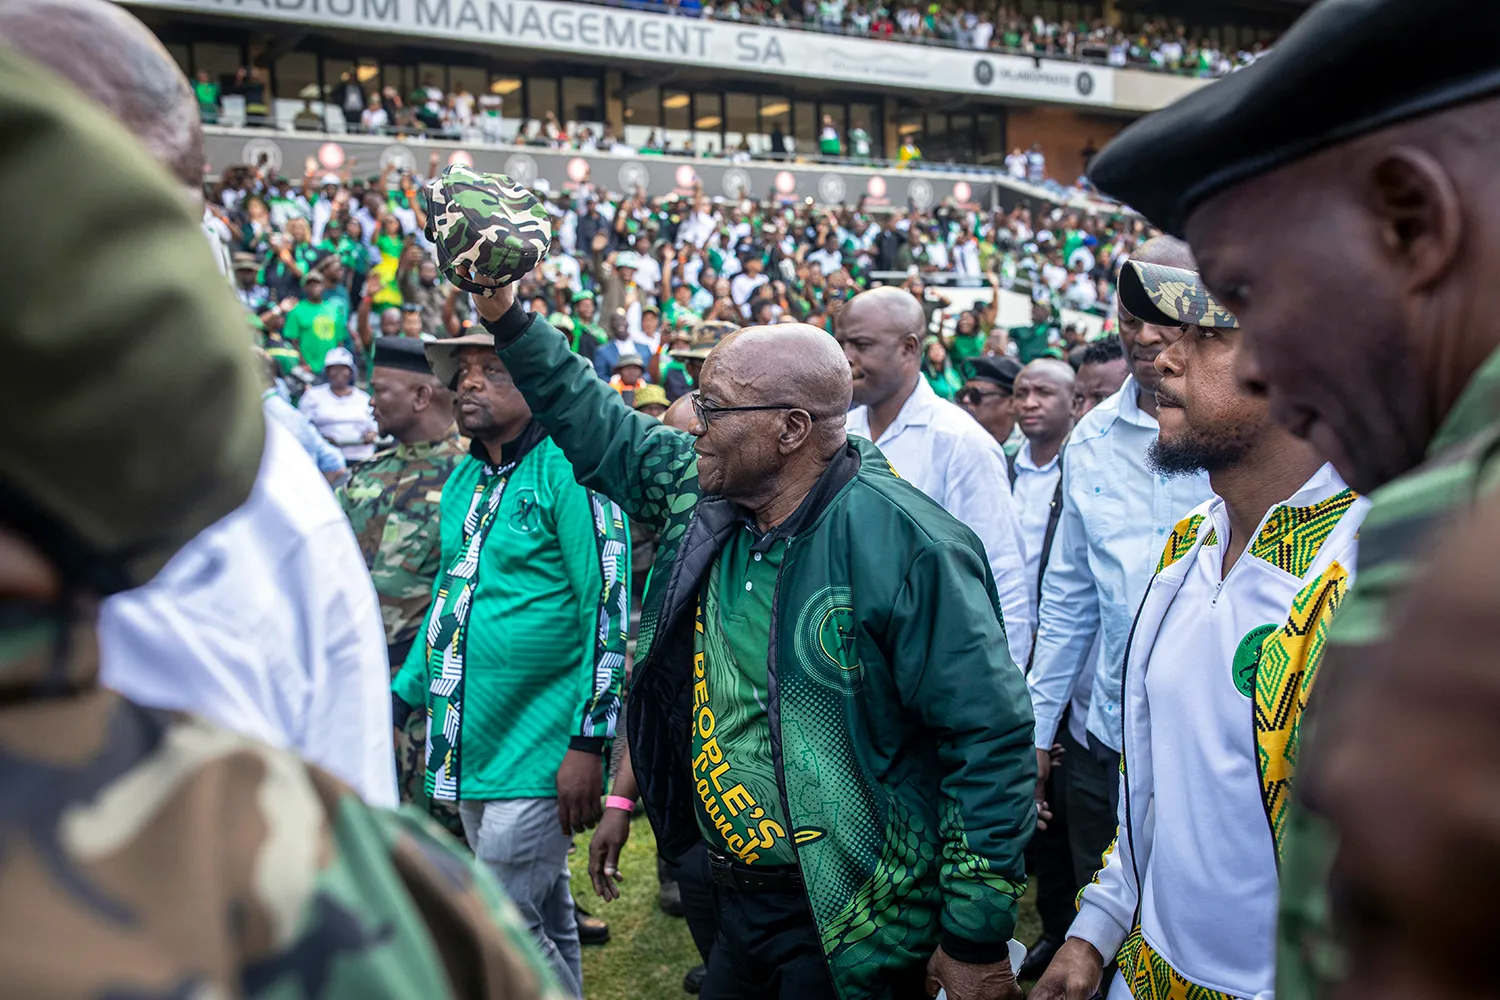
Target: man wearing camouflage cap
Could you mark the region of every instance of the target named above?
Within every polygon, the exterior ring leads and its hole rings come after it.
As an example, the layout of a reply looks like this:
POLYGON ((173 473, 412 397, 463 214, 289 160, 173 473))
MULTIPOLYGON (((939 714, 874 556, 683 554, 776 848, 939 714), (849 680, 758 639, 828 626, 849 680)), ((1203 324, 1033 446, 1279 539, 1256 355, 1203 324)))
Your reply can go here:
MULTIPOLYGON (((1304 772, 1317 770, 1320 711, 1353 696, 1365 663, 1389 632, 1387 605, 1428 558, 1430 529, 1478 495, 1490 480, 1493 435, 1500 422, 1500 287, 1494 280, 1500 252, 1491 236, 1500 226, 1500 201, 1495 194, 1500 85, 1489 40, 1500 27, 1500 7, 1453 0, 1328 0, 1310 9, 1267 57, 1134 124, 1095 159, 1089 172, 1097 186, 1191 243, 1206 283, 1244 326, 1241 380, 1267 393, 1274 416, 1329 457, 1353 487, 1372 494, 1360 555, 1361 580, 1335 616, 1333 600, 1313 627, 1327 636, 1326 663, 1307 721, 1311 729, 1304 772)), ((1283 865, 1277 992, 1279 1000, 1330 996, 1345 975, 1346 961, 1331 931, 1326 879, 1336 851, 1335 839, 1315 811, 1293 804, 1283 865)))
POLYGON ((450 848, 432 825, 414 815, 371 809, 340 781, 284 752, 184 715, 147 708, 99 687, 95 617, 100 597, 146 583, 188 541, 245 500, 256 480, 266 428, 239 307, 216 269, 182 193, 117 124, 64 82, 0 46, 0 228, 32 251, 15 256, 0 278, 16 320, 4 328, 6 433, 0 440, 0 645, 1 842, 0 955, 8 993, 30 997, 206 995, 337 999, 457 995, 556 1000, 560 997, 492 881, 450 848), (36 372, 70 374, 51 394, 32 393, 36 372), (121 254, 119 247, 149 245, 150 255, 121 254))
MULTIPOLYGON (((439 513, 442 490, 454 467, 465 455, 455 426, 453 393, 433 376, 421 341, 407 337, 379 338, 375 341, 371 393, 373 416, 383 434, 393 437, 397 444, 358 466, 337 495, 351 524, 380 599, 392 680, 403 662, 426 619, 432 596, 433 581, 441 567, 439 513)), ((464 831, 452 802, 429 801, 424 791, 425 716, 414 713, 397 736, 397 782, 401 800, 419 803, 460 839, 464 831)))
POLYGON ((1155 1000, 1166 997, 1224 1000, 1271 995, 1280 823, 1297 755, 1297 690, 1305 680, 1308 612, 1352 579, 1357 532, 1369 501, 1358 498, 1312 448, 1271 420, 1264 397, 1240 387, 1233 372, 1241 341, 1235 319, 1212 299, 1191 270, 1128 260, 1118 281, 1121 304, 1134 318, 1182 333, 1156 357, 1160 430, 1150 460, 1159 475, 1207 472, 1216 495, 1181 520, 1168 537, 1136 618, 1124 665, 1123 745, 1118 814, 1119 831, 1100 872, 1084 887, 1069 934, 1031 995, 1034 1000, 1089 1000, 1099 988, 1103 967, 1117 957, 1121 972, 1107 987, 1108 1000, 1155 1000))

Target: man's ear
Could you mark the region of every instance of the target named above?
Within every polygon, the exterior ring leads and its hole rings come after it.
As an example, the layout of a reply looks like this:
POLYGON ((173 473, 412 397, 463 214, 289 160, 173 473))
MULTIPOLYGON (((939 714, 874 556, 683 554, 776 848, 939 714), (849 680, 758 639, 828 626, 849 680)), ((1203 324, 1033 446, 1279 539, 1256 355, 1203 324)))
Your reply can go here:
POLYGON ((415 386, 413 396, 413 411, 419 413, 424 411, 432 405, 434 397, 434 390, 432 385, 423 383, 415 386))
POLYGON ((812 433, 814 423, 808 412, 798 409, 786 411, 778 438, 778 450, 783 454, 790 454, 798 450, 806 444, 812 433))
POLYGON ((1405 275, 1404 285, 1411 291, 1428 287, 1443 277, 1457 259, 1462 241, 1463 214, 1457 189, 1444 165, 1424 150, 1409 146, 1398 146, 1382 152, 1370 168, 1367 180, 1369 205, 1375 214, 1385 256, 1405 275))

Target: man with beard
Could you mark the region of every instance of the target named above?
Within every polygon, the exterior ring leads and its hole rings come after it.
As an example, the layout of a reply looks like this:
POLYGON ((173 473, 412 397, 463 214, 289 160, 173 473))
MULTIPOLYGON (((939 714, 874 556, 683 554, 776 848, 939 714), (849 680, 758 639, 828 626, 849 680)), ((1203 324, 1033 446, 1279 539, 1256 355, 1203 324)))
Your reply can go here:
MULTIPOLYGON (((1487 38, 1500 27, 1500 8, 1454 1, 1340 0, 1317 5, 1279 42, 1273 58, 1231 75, 1129 128, 1095 160, 1091 176, 1102 190, 1128 201, 1165 230, 1186 236, 1200 256, 1205 282, 1245 326, 1240 377, 1266 387, 1274 416, 1329 457, 1354 488, 1371 493, 1373 507, 1364 529, 1360 583, 1333 618, 1331 602, 1317 632, 1327 631, 1327 665, 1306 724, 1319 731, 1319 716, 1355 695, 1375 647, 1390 634, 1389 603, 1433 556, 1431 531, 1492 481, 1495 427, 1500 420, 1500 287, 1494 279, 1500 249, 1496 243, 1499 82, 1487 38), (1457 22, 1465 28, 1440 50, 1410 51, 1407 46, 1457 22), (1371 83, 1368 68, 1400 46, 1403 71, 1371 83)), ((1277 997, 1292 1000, 1332 995, 1351 968, 1330 928, 1332 910, 1325 886, 1337 843, 1315 810, 1292 807, 1283 873, 1277 997)), ((1473 987, 1426 990, 1431 995, 1481 994, 1492 988, 1492 973, 1466 961, 1473 987)), ((1436 942, 1438 960, 1467 955, 1455 938, 1436 942)), ((1356 942, 1366 954, 1371 940, 1386 941, 1402 916, 1356 942)), ((1322 735, 1315 731, 1307 766, 1324 750, 1322 735)), ((1348 929, 1364 935, 1368 911, 1360 911, 1348 929)))
MULTIPOLYGON (((1036 742, 1041 794, 1055 742, 1064 749, 1072 766, 1066 786, 1069 835, 1077 880, 1086 883, 1115 832, 1121 738, 1120 671, 1132 622, 1162 545, 1179 519, 1212 495, 1205 475, 1166 477, 1150 468, 1146 459, 1157 434, 1155 390, 1161 377, 1154 360, 1162 349, 1179 335, 1179 328, 1144 322, 1122 305, 1118 310, 1122 339, 1132 370, 1121 390, 1087 414, 1072 431, 1063 464, 1063 505, 1039 599, 1039 625, 1028 683, 1037 719, 1036 742), (1077 676, 1086 669, 1095 673, 1087 698, 1077 676)), ((1191 256, 1182 242, 1163 237, 1145 243, 1132 260, 1191 267, 1191 256)))
POLYGON ((427 357, 439 382, 458 391, 460 430, 472 439, 470 454, 457 462, 443 490, 440 513, 442 551, 428 618, 392 685, 394 720, 403 729, 414 711, 426 720, 425 793, 432 799, 457 805, 468 844, 505 887, 567 990, 582 997, 578 928, 568 884, 567 859, 573 836, 600 818, 605 748, 614 735, 623 677, 628 615, 629 541, 625 518, 613 503, 577 484, 566 458, 532 414, 486 333, 426 343, 427 357))
POLYGON ((1069 935, 1031 995, 1034 1000, 1089 1000, 1100 987, 1104 965, 1118 954, 1120 972, 1108 989, 1108 1000, 1150 1000, 1170 994, 1215 1000, 1271 995, 1280 829, 1276 823, 1298 758, 1296 696, 1307 677, 1307 615, 1335 585, 1352 579, 1359 526, 1367 507, 1310 446, 1270 419, 1266 399, 1240 386, 1233 372, 1240 343, 1236 320, 1204 291, 1194 271, 1132 261, 1126 263, 1119 285, 1120 300, 1135 318, 1165 328, 1182 323, 1181 334, 1156 357, 1160 432, 1148 455, 1153 471, 1163 476, 1208 474, 1215 496, 1177 524, 1165 545, 1126 646, 1119 832, 1099 874, 1084 889, 1069 935))
MULTIPOLYGON (((358 466, 337 496, 350 520, 380 601, 392 678, 404 662, 431 605, 433 581, 441 568, 439 513, 443 486, 463 455, 454 421, 453 394, 432 375, 421 341, 403 337, 376 339, 371 390, 373 416, 382 434, 392 436, 397 444, 358 466)), ((414 712, 396 738, 398 787, 402 800, 421 803, 458 838, 464 834, 452 802, 428 802, 424 790, 425 717, 414 712)))

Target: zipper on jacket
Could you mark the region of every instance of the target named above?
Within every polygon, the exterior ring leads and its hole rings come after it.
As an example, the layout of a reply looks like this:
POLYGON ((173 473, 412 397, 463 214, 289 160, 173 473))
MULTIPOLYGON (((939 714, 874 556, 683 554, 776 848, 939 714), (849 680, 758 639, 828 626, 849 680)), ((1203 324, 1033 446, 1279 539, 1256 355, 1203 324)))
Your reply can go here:
MULTIPOLYGON (((1136 886, 1137 900, 1132 924, 1139 924, 1141 914, 1143 890, 1133 838, 1133 820, 1131 812, 1129 791, 1130 787, 1128 757, 1125 752, 1127 745, 1125 727, 1128 716, 1126 703, 1129 660, 1137 627, 1147 598, 1160 573, 1154 573, 1135 615, 1128 635, 1122 663, 1121 696, 1121 793, 1125 809, 1125 833, 1131 856, 1132 871, 1136 886)), ((1133 928, 1127 929, 1127 935, 1133 928)))
POLYGON ((785 785, 780 727, 781 717, 777 679, 777 660, 780 586, 782 578, 791 563, 792 548, 796 541, 794 537, 787 540, 785 552, 773 591, 767 668, 768 690, 768 706, 773 707, 776 714, 775 725, 771 725, 768 710, 768 724, 777 789, 788 827, 786 832, 793 850, 802 884, 801 890, 814 928, 818 932, 820 951, 836 994, 843 996, 827 953, 822 949, 821 930, 811 899, 806 877, 800 865, 800 846, 796 843, 795 826, 785 785))

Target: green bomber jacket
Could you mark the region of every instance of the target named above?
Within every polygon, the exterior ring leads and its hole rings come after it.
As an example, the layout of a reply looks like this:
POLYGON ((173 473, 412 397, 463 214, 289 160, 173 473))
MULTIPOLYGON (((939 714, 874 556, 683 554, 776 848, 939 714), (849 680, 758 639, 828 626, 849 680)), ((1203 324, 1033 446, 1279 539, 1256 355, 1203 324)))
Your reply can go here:
MULTIPOLYGON (((787 547, 774 597, 768 670, 768 718, 778 782, 808 897, 836 989, 843 1000, 890 998, 891 980, 920 968, 939 944, 960 961, 989 962, 1004 958, 1025 883, 1023 852, 1035 825, 1033 721, 1023 675, 1010 658, 995 588, 982 545, 971 531, 898 476, 872 443, 852 438, 786 525, 787 547)), ((635 775, 662 853, 678 856, 699 840, 690 740, 693 712, 693 634, 698 595, 721 548, 748 513, 723 497, 701 494, 693 437, 631 410, 546 321, 515 308, 487 326, 513 379, 584 485, 601 492, 658 533, 658 547, 643 609, 626 716, 635 775)))

